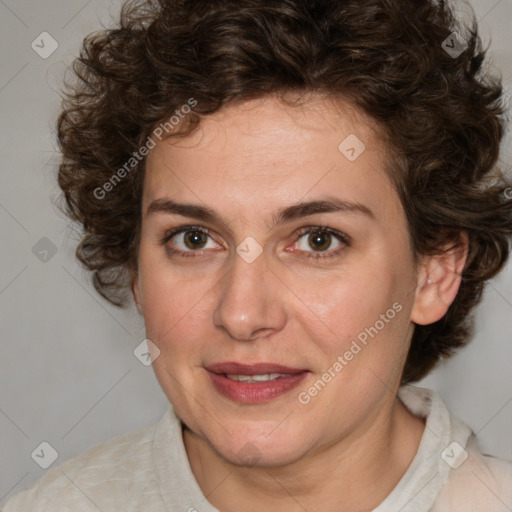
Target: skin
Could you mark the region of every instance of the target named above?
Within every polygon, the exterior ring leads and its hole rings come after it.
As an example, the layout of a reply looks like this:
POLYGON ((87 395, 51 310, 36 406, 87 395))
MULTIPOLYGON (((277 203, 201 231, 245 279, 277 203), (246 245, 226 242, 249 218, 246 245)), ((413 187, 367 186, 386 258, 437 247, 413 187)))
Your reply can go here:
POLYGON ((424 421, 411 415, 396 396, 414 324, 430 324, 443 316, 457 293, 467 251, 450 251, 441 256, 424 258, 415 266, 409 243, 407 223, 398 196, 384 170, 385 146, 374 129, 375 123, 347 103, 315 95, 301 106, 288 106, 271 97, 231 105, 204 119, 197 130, 184 138, 159 141, 147 157, 138 266, 133 283, 133 294, 145 321, 147 337, 162 351, 153 364, 157 379, 185 426, 183 436, 192 471, 209 502, 222 511, 337 511, 372 510, 392 491, 414 458, 424 430, 424 421), (240 405, 215 391, 204 367, 222 361, 273 362, 311 371, 301 386, 265 403, 240 405), (299 403, 297 393, 309 389, 365 329, 374 325, 397 302, 402 310, 306 405, 299 403), (272 220, 278 210, 297 203, 334 198, 361 204, 373 212, 373 217, 356 212, 326 212, 300 217, 272 227, 272 220), (207 221, 166 212, 147 212, 152 202, 165 199, 205 206, 215 211, 222 221, 207 221), (325 251, 296 231, 309 225, 326 227, 350 237, 348 245, 324 233, 325 251), (161 243, 171 228, 200 225, 210 233, 193 246, 183 233, 161 243), (349 134, 355 134, 367 148, 351 163, 337 147, 349 134), (264 251, 250 264, 235 250, 250 235, 264 251), (255 459, 248 463, 241 458, 248 445, 255 459))

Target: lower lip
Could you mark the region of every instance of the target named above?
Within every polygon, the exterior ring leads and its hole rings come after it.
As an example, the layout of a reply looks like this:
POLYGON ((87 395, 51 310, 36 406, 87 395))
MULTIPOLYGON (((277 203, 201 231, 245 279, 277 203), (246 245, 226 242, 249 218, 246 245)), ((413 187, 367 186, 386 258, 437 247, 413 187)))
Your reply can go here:
POLYGON ((216 390, 222 395, 234 401, 244 403, 260 403, 269 401, 289 391, 299 385, 306 377, 309 372, 303 372, 287 377, 280 377, 274 380, 250 383, 237 381, 228 378, 223 374, 218 374, 208 371, 210 377, 216 390))

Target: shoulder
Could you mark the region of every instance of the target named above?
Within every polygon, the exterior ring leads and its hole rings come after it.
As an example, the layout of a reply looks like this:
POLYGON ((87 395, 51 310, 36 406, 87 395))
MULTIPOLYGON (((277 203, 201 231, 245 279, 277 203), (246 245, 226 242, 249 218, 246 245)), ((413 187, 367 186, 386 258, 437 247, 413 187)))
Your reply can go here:
POLYGON ((414 415, 426 418, 426 427, 420 450, 420 471, 427 472, 437 477, 435 486, 423 486, 432 493, 433 507, 429 505, 429 512, 512 512, 512 462, 497 458, 483 453, 471 428, 450 412, 436 392, 430 389, 408 385, 400 388, 398 396, 414 415))
POLYGON ((156 484, 156 478, 153 473, 152 456, 151 448, 156 424, 125 434, 95 445, 82 453, 48 470, 45 474, 34 486, 15 495, 2 507, 1 512, 15 512, 28 511, 35 512, 51 510, 71 510, 75 512, 116 510, 125 500, 133 506, 133 498, 140 499, 140 494, 151 493, 151 486, 156 484))
POLYGON ((488 455, 482 454, 475 439, 471 438, 464 454, 465 459, 458 468, 450 470, 449 478, 441 490, 436 501, 436 505, 432 512, 440 512, 456 510, 463 510, 467 512, 509 512, 512 508, 512 462, 488 455))

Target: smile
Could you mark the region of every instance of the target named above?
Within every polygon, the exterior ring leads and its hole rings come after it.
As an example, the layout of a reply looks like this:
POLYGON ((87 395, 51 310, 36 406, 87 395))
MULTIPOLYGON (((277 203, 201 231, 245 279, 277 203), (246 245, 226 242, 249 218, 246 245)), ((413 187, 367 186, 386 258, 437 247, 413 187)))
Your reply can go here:
POLYGON ((300 384, 310 372, 303 369, 286 367, 281 365, 268 363, 246 364, 229 362, 209 365, 206 370, 214 389, 222 396, 238 403, 254 404, 267 402, 285 394, 300 384))

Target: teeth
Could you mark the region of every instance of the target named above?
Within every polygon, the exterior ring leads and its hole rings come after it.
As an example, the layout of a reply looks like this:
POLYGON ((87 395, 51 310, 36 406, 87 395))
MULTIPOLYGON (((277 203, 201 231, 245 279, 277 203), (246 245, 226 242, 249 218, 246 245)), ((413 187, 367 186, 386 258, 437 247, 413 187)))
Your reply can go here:
POLYGON ((272 374, 250 375, 226 374, 227 378, 237 381, 244 382, 260 382, 274 380, 280 377, 288 377, 291 375, 289 374, 270 373, 272 374))

